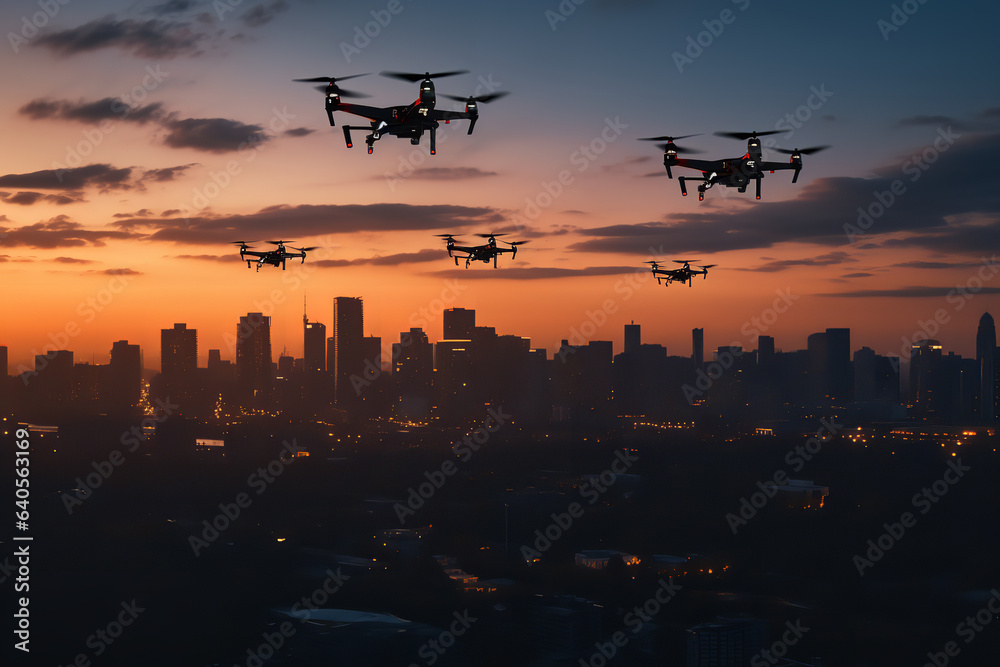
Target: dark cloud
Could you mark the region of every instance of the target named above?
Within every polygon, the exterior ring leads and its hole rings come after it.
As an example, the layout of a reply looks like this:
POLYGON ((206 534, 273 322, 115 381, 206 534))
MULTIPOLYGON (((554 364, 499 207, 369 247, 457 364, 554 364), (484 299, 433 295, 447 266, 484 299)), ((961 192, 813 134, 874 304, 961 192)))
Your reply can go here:
MULTIPOLYGON (((737 210, 724 209, 666 215, 664 220, 606 226, 578 232, 588 239, 569 246, 577 251, 646 254, 661 247, 670 253, 709 253, 730 250, 767 248, 785 242, 805 242, 828 246, 849 245, 851 233, 856 243, 924 247, 945 251, 980 253, 983 248, 1000 248, 1000 189, 993 187, 992 176, 1000 144, 1000 134, 950 138, 944 130, 929 135, 927 144, 914 153, 921 156, 933 148, 935 140, 946 150, 933 149, 935 160, 921 168, 911 160, 878 169, 871 178, 845 176, 824 178, 805 184, 796 199, 778 202, 753 202, 737 210), (961 216, 975 216, 975 222, 955 222, 961 216), (869 223, 864 211, 879 213, 869 223), (879 200, 888 201, 893 198, 887 209, 879 200), (893 184, 900 195, 892 195, 893 184)), ((804 179, 810 169, 807 161, 803 173, 804 179)))
POLYGON ((119 276, 127 275, 129 276, 142 275, 143 272, 129 268, 117 268, 113 269, 108 269, 98 272, 106 275, 119 276))
POLYGON ((970 262, 953 262, 931 261, 919 261, 915 260, 903 262, 892 265, 896 267, 926 269, 943 269, 966 268, 978 266, 978 263, 970 262))
POLYGON ((32 119, 58 119, 89 123, 97 123, 103 120, 117 120, 143 124, 162 119, 167 115, 161 103, 153 103, 146 105, 129 106, 118 98, 107 97, 93 102, 43 99, 32 100, 19 109, 18 113, 32 119))
POLYGON ((133 185, 131 180, 132 168, 116 168, 108 164, 93 164, 72 169, 44 170, 23 174, 9 174, 0 176, 0 187, 29 188, 65 190, 78 190, 89 187, 96 187, 102 190, 121 189, 130 189, 133 185))
POLYGON ((149 240, 166 241, 184 244, 225 243, 242 238, 272 238, 277 229, 286 237, 304 238, 322 235, 366 231, 458 229, 470 225, 481 225, 500 222, 503 218, 495 209, 484 207, 470 207, 450 205, 415 205, 386 203, 365 205, 280 205, 267 207, 255 213, 244 215, 209 215, 187 218, 138 218, 110 223, 119 229, 131 231, 146 230, 149 240))
POLYGON ((116 48, 135 56, 152 59, 169 59, 180 56, 189 56, 199 54, 210 35, 189 22, 158 19, 140 21, 129 19, 118 20, 110 15, 76 27, 39 36, 34 40, 33 44, 50 50, 60 56, 66 57, 107 48, 116 48))
MULTIPOLYGON (((820 293, 813 296, 830 297, 871 298, 939 298, 960 293, 960 288, 952 287, 909 286, 900 288, 888 289, 859 290, 834 293, 820 293)), ((978 294, 1000 294, 1000 287, 982 287, 974 293, 978 294)), ((967 290, 967 294, 972 294, 971 290, 967 290)))
POLYGON ((237 261, 241 261, 239 255, 194 255, 186 254, 184 255, 178 255, 174 257, 178 259, 183 259, 218 262, 224 262, 231 263, 234 259, 237 261))
POLYGON ((184 165, 180 165, 172 167, 153 169, 144 171, 142 175, 139 179, 140 183, 149 181, 156 182, 167 182, 176 180, 191 168, 199 165, 196 163, 191 163, 184 165))
POLYGON ((850 256, 847 252, 839 251, 836 251, 810 258, 806 258, 785 260, 774 260, 760 266, 753 268, 738 268, 736 269, 742 271, 761 272, 777 272, 800 266, 815 267, 835 265, 847 262, 855 262, 859 260, 850 256))
POLYGON ((62 256, 52 259, 51 261, 59 263, 68 264, 91 264, 95 262, 91 260, 62 256))
POLYGON ((443 257, 447 259, 447 252, 443 249, 423 249, 419 251, 366 258, 346 260, 348 259, 318 260, 313 263, 318 266, 326 268, 362 265, 387 266, 397 266, 403 264, 419 263, 439 260, 443 257))
POLYGON ((168 120, 163 124, 168 133, 164 140, 167 145, 176 148, 188 148, 215 153, 222 153, 235 151, 267 141, 268 139, 261 126, 222 118, 188 118, 168 120))
POLYGON ((301 137, 306 136, 315 132, 316 131, 305 127, 299 127, 286 130, 283 133, 284 136, 295 137, 301 137))
POLYGON ((63 247, 104 246, 107 240, 121 240, 136 237, 127 231, 105 230, 87 230, 79 223, 72 221, 63 214, 50 220, 16 228, 0 227, 0 235, 3 239, 4 246, 13 247, 21 246, 51 249, 63 247))
POLYGON ((510 268, 494 271, 491 266, 489 270, 476 271, 471 269, 453 269, 432 272, 427 275, 450 277, 460 277, 466 279, 491 279, 524 280, 546 279, 617 275, 640 272, 645 273, 648 269, 625 266, 597 266, 578 269, 573 269, 550 267, 510 268))
POLYGON ((856 272, 842 275, 841 278, 858 278, 871 277, 876 274, 865 272, 856 272))
POLYGON ((441 167, 430 167, 421 169, 415 170, 410 178, 424 180, 438 180, 442 181, 461 180, 493 176, 497 175, 497 172, 481 170, 475 167, 457 167, 453 168, 441 167))
POLYGON ((196 0, 169 0, 160 4, 150 7, 149 12, 159 15, 185 12, 197 5, 196 0))
POLYGON ((241 20, 249 27, 258 27, 266 24, 275 19, 278 14, 289 9, 288 3, 284 0, 275 0, 274 2, 268 3, 262 3, 255 6, 241 16, 241 20))
POLYGON ((144 208, 138 211, 126 213, 116 213, 111 217, 118 218, 124 218, 149 217, 154 214, 148 209, 144 208))
POLYGON ((951 126, 959 130, 968 130, 970 126, 963 121, 949 116, 941 115, 916 115, 900 119, 897 123, 898 127, 940 126, 946 127, 951 126))
POLYGON ((30 191, 22 191, 15 193, 0 193, 0 197, 5 203, 29 206, 41 201, 58 205, 65 205, 79 202, 84 200, 81 197, 64 194, 47 194, 30 191))

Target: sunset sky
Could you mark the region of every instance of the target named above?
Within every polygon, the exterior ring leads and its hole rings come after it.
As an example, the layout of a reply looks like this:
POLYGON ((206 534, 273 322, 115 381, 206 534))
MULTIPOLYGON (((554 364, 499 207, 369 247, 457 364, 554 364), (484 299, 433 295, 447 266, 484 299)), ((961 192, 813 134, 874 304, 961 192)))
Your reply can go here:
MULTIPOLYGON (((1000 267, 987 264, 1000 247, 998 54, 995 35, 1000 9, 975 3, 765 2, 758 0, 698 2, 509 0, 495 3, 395 1, 323 3, 316 0, 118 2, 5 2, 0 9, 3 149, 0 156, 0 344, 9 348, 11 374, 48 346, 75 350, 76 360, 106 363, 114 340, 141 344, 147 368, 159 368, 159 331, 181 321, 199 330, 199 364, 214 347, 231 360, 237 319, 251 310, 272 314, 272 350, 302 356, 302 311, 331 328, 334 296, 363 296, 366 335, 379 335, 387 346, 413 325, 441 338, 440 307, 475 308, 478 322, 550 350, 579 331, 621 347, 623 324, 641 323, 643 342, 666 344, 669 354, 690 355, 692 327, 704 327, 706 349, 734 343, 756 348, 753 318, 762 318, 780 350, 804 349, 809 332, 850 326, 853 345, 895 355, 921 329, 960 355, 974 356, 976 326, 983 311, 1000 318, 1000 267), (467 68, 471 73, 436 82, 438 93, 512 92, 484 107, 472 137, 464 120, 442 127, 437 153, 388 136, 368 156, 360 132, 349 150, 339 127, 329 128, 320 92, 294 78, 370 73, 343 86, 372 96, 358 102, 383 107, 414 101, 418 85, 377 76, 382 70, 437 71, 467 68), (710 159, 742 155, 747 145, 712 133, 792 129, 769 144, 784 148, 831 145, 829 150, 807 157, 797 185, 788 171, 766 175, 762 200, 720 188, 685 199, 663 169, 661 151, 640 136, 702 134, 678 143, 710 159), (436 234, 452 233, 466 241, 491 230, 532 242, 496 268, 453 266, 436 234), (231 241, 279 239, 319 248, 302 265, 248 271, 231 241), (692 286, 656 286, 642 262, 681 258, 719 266, 692 286), (852 241, 844 227, 858 224, 858 207, 879 212, 896 183, 893 203, 852 241), (774 319, 768 311, 783 293, 792 305, 774 319)), ((338 112, 337 125, 366 121, 338 112)), ((439 108, 462 109, 462 104, 439 99, 439 108)))

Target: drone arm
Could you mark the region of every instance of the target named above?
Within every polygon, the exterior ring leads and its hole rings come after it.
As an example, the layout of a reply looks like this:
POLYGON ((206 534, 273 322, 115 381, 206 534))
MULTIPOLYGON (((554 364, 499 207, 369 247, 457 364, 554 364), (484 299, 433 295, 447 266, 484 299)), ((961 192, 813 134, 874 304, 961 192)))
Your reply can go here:
MULTIPOLYGON (((756 179, 756 199, 759 200, 761 199, 761 183, 762 179, 759 175, 756 179)), ((797 171, 796 174, 797 177, 797 171)))
POLYGON ((794 172, 792 183, 796 183, 801 169, 801 167, 797 167, 794 172))
POLYGON ((435 156, 436 152, 436 127, 431 126, 429 130, 430 138, 430 154, 435 156))
MULTIPOLYGON (((348 125, 344 125, 343 130, 344 134, 346 143, 348 148, 351 148, 353 145, 350 132, 352 128, 348 125)), ((332 120, 332 113, 331 115, 331 122, 332 120)))

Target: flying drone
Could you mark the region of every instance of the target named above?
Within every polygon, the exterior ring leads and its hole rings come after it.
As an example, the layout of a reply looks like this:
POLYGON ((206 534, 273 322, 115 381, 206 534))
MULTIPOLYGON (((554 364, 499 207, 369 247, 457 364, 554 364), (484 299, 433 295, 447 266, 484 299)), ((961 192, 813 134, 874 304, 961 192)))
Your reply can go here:
POLYGON ((693 283, 693 275, 703 275, 703 278, 707 278, 708 270, 716 266, 715 264, 700 266, 702 270, 692 269, 690 264, 699 260, 672 260, 676 263, 683 265, 679 268, 675 269, 662 269, 658 267, 661 262, 655 260, 645 262, 651 265, 652 274, 657 278, 658 284, 664 284, 668 287, 671 282, 689 283, 689 288, 693 283))
POLYGON ((512 247, 508 249, 498 247, 496 237, 506 235, 495 233, 488 234, 478 234, 479 237, 487 239, 486 244, 475 246, 462 246, 456 245, 457 240, 450 234, 439 234, 438 236, 445 239, 449 257, 454 257, 456 266, 458 266, 459 259, 465 259, 466 269, 474 261, 481 261, 488 264, 492 259, 495 268, 497 268, 497 258, 504 253, 512 253, 512 260, 516 255, 518 246, 526 243, 529 241, 500 241, 512 247), (466 253, 465 257, 453 253, 466 253))
POLYGON ((745 192, 750 181, 755 181, 757 199, 761 199, 761 183, 766 171, 773 173, 777 170, 795 170, 791 183, 796 183, 802 166, 802 155, 809 155, 825 149, 830 146, 818 146, 795 150, 771 149, 791 156, 788 163, 763 161, 760 137, 783 132, 776 130, 763 132, 716 132, 717 136, 747 141, 747 151, 742 157, 726 158, 718 160, 707 160, 678 158, 678 154, 701 152, 677 146, 675 141, 699 135, 647 137, 639 140, 665 142, 658 145, 664 152, 664 164, 669 178, 673 178, 671 167, 684 167, 703 172, 701 177, 678 177, 682 196, 687 196, 686 181, 702 181, 698 187, 699 201, 703 201, 705 191, 717 185, 737 188, 740 193, 745 192))
POLYGON ((253 242, 235 241, 231 243, 240 245, 240 252, 241 260, 247 261, 248 269, 255 260, 258 273, 262 265, 281 266, 282 270, 285 270, 286 259, 299 258, 304 262, 307 252, 317 249, 314 247, 306 247, 302 248, 288 247, 298 252, 287 252, 285 245, 288 241, 279 240, 267 242, 277 246, 276 250, 262 251, 250 250, 247 244, 253 242), (247 254, 256 259, 246 259, 247 254))
POLYGON ((363 117, 370 121, 370 125, 343 125, 345 140, 348 148, 353 147, 351 130, 365 130, 369 132, 365 139, 369 154, 373 153, 374 143, 384 136, 388 135, 410 139, 412 145, 418 145, 425 131, 430 135, 430 154, 436 154, 436 132, 440 121, 470 120, 467 134, 471 135, 479 116, 478 105, 498 99, 509 93, 498 92, 478 97, 474 96, 462 97, 442 95, 449 99, 465 102, 465 111, 448 111, 435 108, 437 97, 432 79, 466 74, 467 70, 423 74, 403 72, 383 71, 381 75, 410 82, 419 83, 419 94, 417 99, 408 105, 384 107, 376 107, 342 102, 342 98, 368 97, 364 94, 342 89, 338 86, 338 82, 366 75, 362 74, 342 77, 318 77, 294 80, 305 82, 326 82, 327 86, 317 88, 325 92, 325 107, 331 127, 335 125, 334 112, 341 111, 363 117))

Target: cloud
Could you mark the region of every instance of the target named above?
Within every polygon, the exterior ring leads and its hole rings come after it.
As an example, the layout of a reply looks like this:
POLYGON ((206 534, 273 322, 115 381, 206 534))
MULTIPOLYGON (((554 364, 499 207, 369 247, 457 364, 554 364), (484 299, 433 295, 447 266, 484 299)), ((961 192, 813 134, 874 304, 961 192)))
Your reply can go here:
POLYGON ((275 19, 278 14, 289 9, 288 3, 284 0, 276 0, 268 4, 264 3, 255 6, 241 16, 241 21, 249 27, 258 27, 266 24, 275 19))
POLYGON ((235 257, 235 261, 241 261, 238 253, 235 255, 192 255, 188 254, 175 256, 176 259, 183 259, 203 261, 221 262, 232 263, 235 257))
MULTIPOLYGON (((983 248, 1000 248, 1000 191, 991 184, 995 157, 1000 151, 1000 134, 948 138, 945 130, 927 136, 927 145, 916 153, 923 154, 938 141, 937 160, 921 169, 914 161, 877 168, 872 178, 844 177, 821 178, 804 185, 797 198, 778 202, 753 202, 737 210, 725 209, 669 214, 662 220, 598 227, 577 232, 586 239, 570 246, 574 251, 648 254, 652 252, 687 253, 710 253, 731 250, 768 248, 786 242, 803 242, 829 246, 847 245, 852 227, 857 242, 919 246, 957 252, 981 253, 983 248), (869 223, 862 213, 883 211, 869 223), (978 217, 975 222, 955 222, 969 215, 978 217), (888 195, 894 199, 887 209, 878 199, 888 200, 888 195), (892 195, 893 183, 901 194, 892 195), (867 229, 858 228, 859 222, 867 225, 867 229)), ((808 174, 808 162, 802 174, 808 174)))
POLYGON ((16 228, 0 227, 0 235, 3 239, 4 246, 14 247, 21 246, 51 249, 63 247, 104 246, 107 240, 122 240, 136 237, 128 231, 104 230, 87 230, 79 223, 72 221, 63 214, 50 220, 16 228))
POLYGON ((316 131, 305 127, 299 127, 286 130, 283 133, 284 136, 295 137, 301 137, 306 136, 315 132, 316 131))
POLYGON ((111 224, 119 229, 130 231, 146 231, 150 240, 189 244, 227 243, 240 238, 271 238, 277 229, 286 237, 301 238, 340 233, 401 230, 429 230, 452 229, 498 222, 503 219, 496 210, 488 207, 470 207, 451 205, 417 205, 384 203, 365 205, 279 205, 267 207, 255 213, 243 215, 212 215, 204 213, 200 217, 184 218, 140 218, 116 221, 111 224))
POLYGON ((129 189, 133 185, 131 181, 132 168, 116 168, 108 164, 93 164, 72 169, 44 170, 23 174, 9 174, 0 176, 0 186, 19 188, 31 188, 65 190, 78 190, 88 187, 97 187, 102 190, 121 189, 129 189))
POLYGON ((971 127, 962 120, 953 117, 942 115, 916 115, 900 119, 896 124, 899 127, 941 126, 946 127, 951 126, 959 130, 967 130, 971 127))
POLYGON ((61 100, 54 100, 43 98, 30 101, 19 109, 18 113, 34 120, 47 119, 57 119, 88 123, 97 123, 103 120, 117 120, 144 124, 161 119, 167 115, 162 104, 157 102, 145 105, 129 106, 118 98, 107 97, 93 102, 61 100))
POLYGON ((590 276, 601 276, 627 274, 640 272, 644 273, 649 269, 626 266, 598 266, 579 269, 572 269, 551 267, 505 268, 493 271, 492 265, 488 271, 477 271, 470 269, 453 269, 430 272, 428 275, 447 277, 460 277, 464 279, 491 279, 524 280, 571 278, 590 276))
POLYGON ((363 265, 384 266, 397 266, 403 264, 418 263, 439 260, 443 257, 447 258, 447 252, 443 249, 423 249, 415 252, 403 253, 367 258, 351 259, 338 259, 318 260, 311 263, 323 268, 363 265))
POLYGON ((966 268, 978 266, 980 264, 973 262, 952 262, 930 261, 921 261, 915 260, 903 262, 892 265, 896 267, 926 269, 943 269, 966 268))
POLYGON ((108 48, 115 48, 138 57, 150 59, 169 59, 181 56, 199 55, 210 36, 190 22, 159 19, 140 21, 129 19, 118 20, 110 15, 76 27, 39 36, 32 44, 48 49, 59 56, 67 57, 108 48))
POLYGON ((875 275, 875 274, 867 272, 856 272, 842 275, 841 278, 858 278, 871 277, 875 275))
POLYGON ((138 180, 141 182, 153 181, 151 182, 168 182, 176 180, 191 168, 198 165, 198 163, 190 163, 184 165, 146 170, 138 180))
POLYGON ((843 251, 835 251, 809 258, 782 260, 774 260, 760 266, 753 268, 738 268, 735 270, 757 272, 779 272, 793 267, 804 266, 813 267, 826 266, 859 261, 843 251))
POLYGON ((195 0, 167 0, 166 2, 150 7, 149 12, 159 15, 173 13, 181 13, 193 8, 198 4, 195 0))
POLYGON ((46 194, 30 191, 22 191, 15 193, 4 193, 0 192, 0 197, 5 203, 29 206, 41 201, 47 202, 57 205, 65 205, 84 201, 79 195, 73 196, 66 194, 46 194))
POLYGON ((130 276, 141 275, 144 273, 130 268, 116 268, 114 269, 108 269, 98 272, 105 275, 120 276, 126 275, 130 276))
POLYGON ((222 153, 236 151, 251 145, 257 145, 269 139, 261 126, 253 124, 245 124, 239 121, 221 118, 188 118, 167 120, 163 126, 168 132, 164 140, 167 145, 176 148, 188 148, 215 153, 222 153))
POLYGON ((91 264, 95 261, 84 259, 62 256, 52 259, 51 261, 59 263, 68 264, 91 264))
POLYGON ((484 171, 474 167, 457 167, 453 168, 443 167, 430 167, 421 169, 414 171, 410 178, 421 180, 449 181, 454 180, 461 180, 496 176, 498 172, 490 171, 484 171))
MULTIPOLYGON (((824 293, 814 294, 814 296, 831 297, 874 298, 939 298, 961 293, 961 288, 952 286, 944 287, 918 286, 908 286, 899 288, 885 289, 860 290, 835 293, 824 293)), ((1000 294, 1000 287, 982 287, 974 293, 978 294, 1000 294)), ((973 290, 966 290, 965 294, 971 294, 973 290)))

